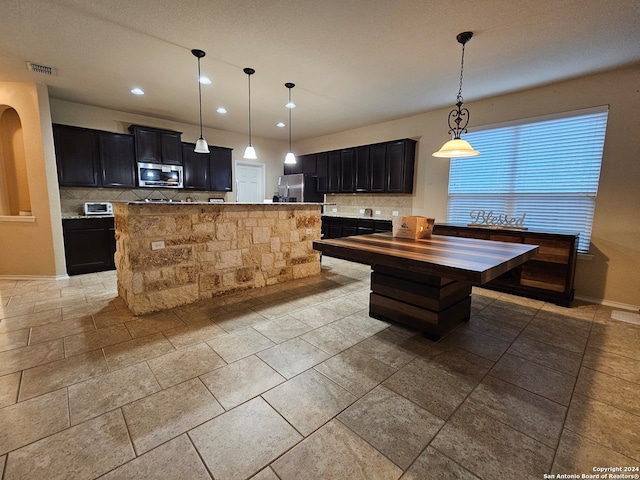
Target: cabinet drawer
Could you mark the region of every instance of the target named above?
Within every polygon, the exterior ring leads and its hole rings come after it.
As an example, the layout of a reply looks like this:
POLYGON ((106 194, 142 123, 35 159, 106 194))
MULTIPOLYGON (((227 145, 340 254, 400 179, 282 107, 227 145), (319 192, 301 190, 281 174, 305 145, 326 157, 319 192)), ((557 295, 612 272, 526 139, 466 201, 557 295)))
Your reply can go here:
POLYGON ((522 243, 522 237, 518 235, 518 236, 511 235, 497 234, 491 234, 490 236, 490 240, 495 241, 499 241, 513 243, 522 243))
POLYGON ((525 237, 523 243, 528 244, 538 245, 539 248, 537 253, 533 260, 549 262, 561 264, 568 264, 569 259, 572 248, 572 244, 566 241, 560 240, 540 238, 525 237))
POLYGON ((524 286, 534 287, 557 292, 564 292, 566 288, 567 273, 565 265, 554 266, 547 263, 545 264, 537 263, 534 259, 522 265, 520 279, 520 284, 524 286))

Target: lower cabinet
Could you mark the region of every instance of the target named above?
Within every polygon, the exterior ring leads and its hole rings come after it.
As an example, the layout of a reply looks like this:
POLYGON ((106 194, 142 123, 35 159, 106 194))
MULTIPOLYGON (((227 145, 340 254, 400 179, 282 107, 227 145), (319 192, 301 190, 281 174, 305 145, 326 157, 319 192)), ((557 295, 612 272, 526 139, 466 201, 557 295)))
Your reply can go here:
POLYGON ((551 302, 564 306, 569 306, 574 297, 574 281, 577 252, 578 235, 509 230, 496 230, 474 227, 469 227, 435 224, 433 234, 538 245, 539 249, 535 257, 483 286, 496 290, 551 302))
POLYGON ((63 219, 63 231, 67 272, 70 275, 75 275, 115 269, 114 257, 116 246, 113 217, 101 217, 99 218, 83 218, 63 219))
POLYGON ((362 235, 375 233, 392 232, 392 220, 386 220, 367 218, 347 217, 343 217, 324 215, 322 217, 322 234, 324 239, 337 238, 349 236, 362 235))

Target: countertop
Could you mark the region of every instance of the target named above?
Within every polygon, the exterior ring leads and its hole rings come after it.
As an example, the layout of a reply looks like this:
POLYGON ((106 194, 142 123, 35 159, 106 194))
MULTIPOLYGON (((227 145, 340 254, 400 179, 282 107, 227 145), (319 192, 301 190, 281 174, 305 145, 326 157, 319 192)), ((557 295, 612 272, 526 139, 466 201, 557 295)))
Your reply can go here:
POLYGON ((191 202, 179 201, 175 202, 161 201, 153 201, 149 202, 143 201, 115 201, 114 204, 145 205, 174 205, 178 206, 191 205, 205 205, 228 206, 309 206, 336 205, 331 203, 305 202, 191 202))

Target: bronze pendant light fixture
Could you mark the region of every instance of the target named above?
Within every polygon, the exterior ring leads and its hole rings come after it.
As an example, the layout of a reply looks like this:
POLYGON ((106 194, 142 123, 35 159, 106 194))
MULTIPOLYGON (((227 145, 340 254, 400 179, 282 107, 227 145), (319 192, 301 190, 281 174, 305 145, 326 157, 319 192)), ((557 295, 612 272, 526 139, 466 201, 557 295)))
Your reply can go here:
POLYGON ((252 140, 251 121, 251 77, 256 71, 252 68, 247 68, 249 67, 243 69, 244 73, 248 75, 248 120, 249 138, 249 142, 245 150, 243 158, 248 159, 257 159, 257 155, 251 141, 252 140))
POLYGON ((462 32, 455 37, 459 43, 462 44, 462 55, 460 77, 459 90, 457 96, 456 108, 450 111, 448 118, 449 133, 453 135, 453 139, 445 143, 439 151, 433 153, 433 157, 452 158, 476 156, 480 154, 466 141, 461 139, 460 135, 467 132, 467 126, 469 122, 469 112, 467 108, 463 108, 462 86, 463 78, 464 56, 465 46, 473 36, 473 32, 462 32))
POLYGON ((291 123, 291 111, 296 105, 292 102, 291 97, 291 89, 295 87, 294 83, 288 82, 284 84, 288 91, 288 102, 285 106, 289 109, 289 150, 285 157, 284 162, 286 164, 297 164, 296 158, 292 151, 292 146, 291 123))
POLYGON ((200 136, 196 143, 194 150, 195 153, 210 153, 207 143, 203 136, 202 109, 201 84, 200 79, 201 75, 200 66, 200 59, 204 57, 207 54, 203 51, 198 49, 192 49, 191 52, 197 58, 198 66, 198 82, 199 104, 200 135, 200 136))

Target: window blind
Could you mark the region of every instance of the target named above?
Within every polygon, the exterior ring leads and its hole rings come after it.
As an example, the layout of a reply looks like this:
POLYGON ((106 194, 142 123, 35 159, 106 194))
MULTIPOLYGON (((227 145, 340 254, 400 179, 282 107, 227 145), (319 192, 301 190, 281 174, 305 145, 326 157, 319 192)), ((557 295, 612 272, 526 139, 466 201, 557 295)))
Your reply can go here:
POLYGON ((515 217, 525 215, 524 226, 531 230, 559 233, 580 234, 578 251, 588 253, 602 158, 608 113, 606 106, 587 113, 568 112, 564 117, 539 120, 470 132, 464 136, 482 154, 478 157, 451 159, 448 194, 447 223, 464 225, 473 222, 471 212, 479 210, 515 217))

